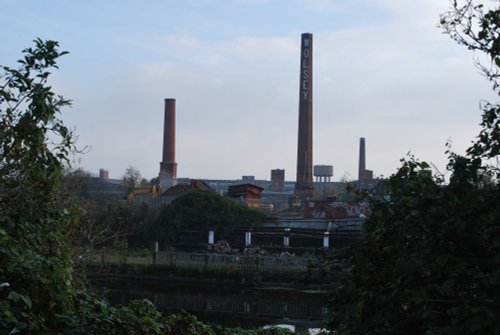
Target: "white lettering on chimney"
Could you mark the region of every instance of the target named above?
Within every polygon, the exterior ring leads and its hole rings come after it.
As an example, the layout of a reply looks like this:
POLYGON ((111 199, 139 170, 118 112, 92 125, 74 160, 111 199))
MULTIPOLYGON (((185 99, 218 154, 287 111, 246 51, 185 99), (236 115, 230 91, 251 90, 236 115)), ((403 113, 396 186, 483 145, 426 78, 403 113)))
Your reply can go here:
POLYGON ((308 59, 310 56, 310 51, 309 47, 310 45, 310 41, 309 39, 305 39, 303 44, 304 48, 302 52, 302 57, 303 55, 301 74, 302 83, 301 87, 302 91, 302 95, 305 100, 307 100, 309 96, 310 86, 311 71, 309 66, 308 59))

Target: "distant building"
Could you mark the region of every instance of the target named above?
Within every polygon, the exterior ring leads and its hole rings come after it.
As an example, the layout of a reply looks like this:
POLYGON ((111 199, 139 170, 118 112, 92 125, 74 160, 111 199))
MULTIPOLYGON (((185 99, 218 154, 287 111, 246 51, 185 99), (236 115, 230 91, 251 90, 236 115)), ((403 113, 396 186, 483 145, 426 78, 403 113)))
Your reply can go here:
POLYGON ((245 184, 229 186, 227 196, 234 199, 238 199, 246 204, 251 207, 255 208, 259 208, 261 204, 261 195, 264 189, 258 186, 248 183, 245 184))
POLYGON ((109 170, 101 168, 99 171, 99 179, 105 181, 107 181, 109 178, 109 170))
POLYGON ((270 191, 273 192, 284 192, 285 182, 285 170, 283 169, 274 169, 272 170, 271 171, 271 184, 270 191))
POLYGON ((369 181, 373 179, 373 171, 369 170, 364 170, 359 172, 359 181, 369 181))
POLYGON ((275 211, 279 211, 285 209, 289 206, 289 200, 293 193, 294 192, 282 192, 264 191, 261 195, 261 205, 267 208, 271 208, 275 211))
POLYGON ((162 205, 167 205, 177 198, 193 190, 208 190, 213 191, 207 184, 200 180, 191 180, 190 183, 177 184, 163 191, 160 186, 155 186, 144 188, 140 188, 136 189, 129 194, 129 200, 143 202, 154 208, 156 208, 162 205))
POLYGON ((367 203, 361 202, 351 202, 331 200, 325 201, 307 201, 305 205, 304 216, 307 219, 334 219, 361 218, 368 216, 369 212, 369 207, 367 203))
MULTIPOLYGON (((266 180, 256 180, 254 176, 242 176, 242 179, 232 179, 234 180, 226 179, 203 179, 203 181, 219 194, 227 194, 230 186, 243 184, 248 183, 258 186, 266 190, 270 190, 270 181, 266 180)), ((294 183, 290 186, 293 193, 293 187, 294 183)), ((290 182, 287 183, 290 184, 290 182)))
POLYGON ((105 198, 126 199, 128 189, 123 183, 121 179, 113 179, 109 178, 109 170, 100 168, 98 177, 92 177, 88 178, 82 182, 80 191, 83 197, 96 199, 99 198, 105 198))
POLYGON ((193 190, 200 190, 213 191, 207 184, 200 180, 191 180, 191 184, 178 184, 166 190, 157 197, 162 198, 162 202, 166 204, 170 204, 174 200, 179 197, 193 190))

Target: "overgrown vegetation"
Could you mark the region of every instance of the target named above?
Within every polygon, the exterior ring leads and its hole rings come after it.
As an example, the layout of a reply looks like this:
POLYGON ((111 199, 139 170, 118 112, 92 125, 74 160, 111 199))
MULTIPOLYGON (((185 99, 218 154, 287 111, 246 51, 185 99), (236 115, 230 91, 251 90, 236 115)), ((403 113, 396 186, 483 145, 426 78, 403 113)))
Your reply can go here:
POLYGON ((211 229, 226 231, 230 231, 237 227, 249 227, 256 223, 262 222, 269 219, 267 215, 260 210, 251 208, 246 205, 220 195, 212 191, 202 190, 193 190, 176 199, 170 205, 162 207, 155 222, 147 228, 149 233, 155 233, 151 237, 161 241, 174 242, 182 231, 197 230, 203 230, 207 231, 211 229))
POLYGON ((35 40, 36 47, 24 50, 25 56, 19 62, 21 67, 17 69, 3 67, 0 95, 1 117, 0 128, 0 329, 4 332, 38 331, 42 332, 48 329, 61 329, 71 322, 65 315, 74 311, 73 294, 76 288, 72 278, 70 253, 66 241, 69 237, 76 218, 71 208, 64 208, 59 189, 63 166, 72 147, 72 134, 57 117, 61 108, 69 105, 69 101, 55 95, 47 84, 50 69, 56 67, 56 59, 66 53, 58 51, 56 42, 35 40))
POLYGON ((147 242, 142 240, 137 241, 140 237, 134 238, 136 234, 140 233, 148 223, 154 219, 156 213, 152 213, 146 204, 125 201, 127 192, 126 187, 121 187, 116 190, 111 191, 105 188, 105 183, 87 173, 79 169, 74 171, 65 171, 63 178, 63 194, 67 201, 78 205, 79 212, 78 220, 73 229, 71 243, 71 248, 74 255, 73 259, 84 262, 90 259, 94 259, 100 255, 113 251, 120 250, 124 253, 131 247, 135 249, 148 247, 147 242), (134 242, 133 246, 128 245, 130 241, 134 242))
POLYGON ((208 190, 193 190, 177 198, 170 205, 163 205, 157 208, 140 201, 125 201, 126 192, 111 192, 105 188, 105 184, 84 171, 77 170, 64 173, 63 182, 63 190, 65 198, 70 202, 77 203, 79 208, 80 214, 73 230, 72 249, 77 259, 83 261, 96 258, 96 256, 113 250, 140 249, 147 248, 151 250, 154 242, 158 241, 164 245, 175 243, 181 232, 192 230, 204 230, 215 229, 219 231, 230 231, 237 227, 249 227, 256 223, 271 219, 263 211, 249 207, 242 203, 208 190))
MULTIPOLYGON (((348 277, 344 285, 332 293, 330 328, 342 334, 500 334, 500 206, 500 197, 498 156, 500 152, 500 104, 484 102, 482 106, 482 129, 477 139, 463 156, 448 150, 450 179, 446 184, 441 176, 433 177, 426 172, 430 166, 411 157, 402 161, 402 166, 389 180, 383 197, 369 197, 373 214, 366 222, 364 232, 359 244, 336 259, 339 271, 343 268, 348 277)), ((500 8, 486 9, 467 0, 463 6, 453 2, 454 8, 442 16, 441 24, 445 32, 458 42, 473 50, 485 53, 490 60, 489 64, 478 66, 492 83, 494 91, 499 95, 500 41, 500 8)))
MULTIPOLYGON (((97 231, 103 234, 98 239, 114 238, 108 232, 94 229, 94 219, 101 214, 109 218, 102 210, 69 195, 67 185, 63 185, 64 167, 73 148, 73 134, 63 124, 59 117, 62 108, 70 105, 69 101, 53 93, 48 81, 51 69, 57 68, 56 60, 67 52, 59 51, 57 42, 37 39, 34 47, 24 50, 24 58, 19 61, 20 67, 16 69, 3 66, 0 85, 0 311, 0 334, 177 334, 181 335, 208 334, 288 334, 280 330, 235 330, 205 325, 189 314, 164 316, 147 300, 133 302, 126 306, 112 306, 107 301, 85 291, 84 285, 75 278, 75 270, 71 255, 71 247, 77 245, 91 245, 102 241, 84 241, 85 237, 94 238, 97 231), (83 239, 72 245, 75 239, 83 239)), ((118 211, 111 216, 120 216, 118 211)), ((112 230, 117 228, 105 226, 112 230)))

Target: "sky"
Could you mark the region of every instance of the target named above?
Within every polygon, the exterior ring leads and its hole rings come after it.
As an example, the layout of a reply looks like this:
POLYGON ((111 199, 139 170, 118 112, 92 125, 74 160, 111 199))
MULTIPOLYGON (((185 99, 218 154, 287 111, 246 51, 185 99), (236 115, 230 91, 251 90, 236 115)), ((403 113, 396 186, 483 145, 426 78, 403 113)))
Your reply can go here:
POLYGON ((438 28, 439 16, 451 6, 447 0, 73 0, 0 0, 0 65, 14 66, 21 53, 37 37, 59 41, 61 49, 71 52, 60 59, 58 71, 54 72, 50 83, 56 92, 73 101, 72 107, 63 110, 62 120, 78 134, 78 147, 86 152, 74 156, 74 165, 95 174, 102 168, 109 169, 110 178, 121 178, 129 166, 136 167, 147 180, 158 175, 162 152, 164 98, 176 98, 176 157, 179 177, 210 179, 238 179, 251 174, 257 179, 270 179, 270 169, 285 169, 285 180, 295 181, 298 121, 300 38, 303 32, 313 33, 313 164, 334 166, 334 180, 357 178, 359 137, 366 138, 366 166, 377 176, 391 176, 408 153, 433 164, 440 173, 446 173, 446 142, 451 141, 454 152, 463 153, 479 131, 480 114, 479 101, 494 97, 490 85, 473 65, 473 53, 453 41, 438 28))

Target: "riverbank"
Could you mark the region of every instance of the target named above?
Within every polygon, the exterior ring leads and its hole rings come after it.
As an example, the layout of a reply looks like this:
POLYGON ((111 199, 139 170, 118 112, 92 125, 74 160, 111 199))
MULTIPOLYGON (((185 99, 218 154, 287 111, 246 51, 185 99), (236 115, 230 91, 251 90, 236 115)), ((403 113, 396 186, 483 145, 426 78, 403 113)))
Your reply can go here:
POLYGON ((127 264, 88 264, 87 269, 87 276, 94 290, 116 304, 125 305, 135 299, 148 299, 161 311, 168 314, 186 311, 196 316, 204 322, 220 324, 226 327, 241 327, 246 329, 279 324, 291 324, 300 332, 312 328, 323 328, 328 312, 328 293, 335 283, 321 274, 318 270, 311 269, 307 272, 295 274, 271 272, 265 273, 251 273, 244 271, 201 271, 197 269, 186 269, 161 265, 127 264))
POLYGON ((323 328, 327 314, 328 292, 319 288, 295 289, 279 286, 252 287, 219 283, 198 282, 181 280, 158 281, 143 279, 138 280, 113 278, 99 279, 94 279, 90 281, 94 291, 110 300, 113 304, 122 305, 127 305, 130 301, 140 299, 148 299, 161 311, 168 315, 185 311, 196 316, 206 324, 218 324, 230 328, 238 327, 249 329, 270 325, 283 324, 293 325, 297 330, 302 331, 311 328, 323 328))

